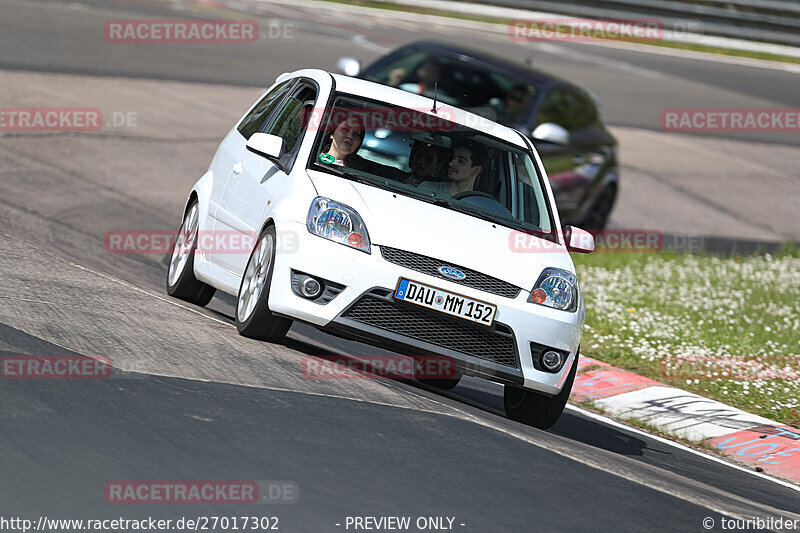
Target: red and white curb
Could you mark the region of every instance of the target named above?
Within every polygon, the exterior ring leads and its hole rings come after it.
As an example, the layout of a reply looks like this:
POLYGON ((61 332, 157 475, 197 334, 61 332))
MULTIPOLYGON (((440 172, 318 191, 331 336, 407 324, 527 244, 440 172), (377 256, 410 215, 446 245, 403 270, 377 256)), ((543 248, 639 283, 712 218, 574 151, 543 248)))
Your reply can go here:
POLYGON ((572 392, 573 399, 587 401, 614 417, 645 422, 667 433, 695 442, 702 442, 737 461, 757 467, 768 473, 800 483, 800 429, 789 427, 765 418, 745 412, 722 403, 699 396, 617 368, 589 357, 581 356, 572 392))

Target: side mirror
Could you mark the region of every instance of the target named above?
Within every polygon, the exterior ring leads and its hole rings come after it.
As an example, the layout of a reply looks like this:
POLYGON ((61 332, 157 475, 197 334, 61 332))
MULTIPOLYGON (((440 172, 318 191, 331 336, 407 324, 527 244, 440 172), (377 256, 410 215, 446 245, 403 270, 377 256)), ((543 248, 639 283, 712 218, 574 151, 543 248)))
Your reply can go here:
POLYGON ((569 144, 570 136, 567 130, 563 127, 557 124, 549 122, 539 124, 532 132, 531 135, 535 141, 536 140, 555 144, 564 145, 569 144))
POLYGON ((580 253, 592 253, 595 248, 595 243, 593 235, 589 232, 582 229, 567 225, 563 229, 564 238, 568 251, 580 253))
POLYGON ((254 133, 247 142, 246 148, 252 152, 271 160, 276 160, 283 156, 285 152, 285 142, 283 138, 272 134, 260 133, 254 133))
POLYGON ((360 62, 356 59, 351 57, 343 57, 338 60, 337 65, 338 70, 342 73, 348 76, 354 77, 358 75, 361 71, 361 66, 360 62))

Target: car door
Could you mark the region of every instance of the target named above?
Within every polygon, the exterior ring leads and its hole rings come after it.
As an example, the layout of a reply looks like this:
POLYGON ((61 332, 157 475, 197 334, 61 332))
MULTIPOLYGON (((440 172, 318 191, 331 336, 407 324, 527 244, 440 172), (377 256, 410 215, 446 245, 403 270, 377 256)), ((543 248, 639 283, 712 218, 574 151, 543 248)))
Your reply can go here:
POLYGON ((604 207, 595 205, 596 196, 606 184, 607 173, 610 165, 614 165, 614 141, 602 124, 594 99, 586 92, 577 88, 572 88, 574 110, 574 122, 570 126, 570 143, 578 154, 576 161, 576 178, 569 202, 574 209, 570 220, 576 225, 591 224, 584 229, 595 230, 603 229, 604 224, 599 222, 597 216, 604 207))
MULTIPOLYGON (((268 202, 278 197, 278 191, 284 188, 289 177, 280 167, 268 159, 249 151, 246 147, 246 142, 242 142, 237 155, 237 163, 234 167, 218 208, 218 221, 225 230, 233 233, 235 243, 240 239, 254 243, 261 228, 268 202)), ((267 121, 262 131, 284 138, 286 154, 281 161, 290 161, 298 148, 305 131, 303 113, 315 104, 318 92, 313 82, 304 80, 297 83, 289 92, 267 121)), ((247 249, 237 251, 223 250, 217 255, 218 265, 238 275, 243 274, 251 250, 247 249)))
MULTIPOLYGON (((564 144, 533 138, 533 142, 542 159, 546 171, 548 175, 562 221, 569 221, 571 217, 577 210, 581 178, 576 171, 582 160, 582 155, 571 142, 564 144)), ((550 123, 560 126, 569 132, 573 123, 574 103, 573 95, 567 86, 557 86, 551 88, 543 95, 535 112, 535 121, 532 127, 532 131, 541 124, 550 123)))
POLYGON ((607 150, 598 144, 597 126, 599 119, 596 108, 590 96, 578 88, 567 85, 560 85, 552 88, 543 96, 535 112, 535 123, 532 128, 544 123, 554 123, 564 128, 569 134, 568 144, 561 144, 532 139, 540 154, 552 186, 562 221, 569 223, 577 223, 584 203, 598 175, 598 169, 602 168, 608 155, 607 150))
POLYGON ((201 238, 200 246, 208 261, 221 266, 227 253, 220 238, 221 246, 216 246, 214 241, 217 236, 225 238, 225 232, 231 232, 236 224, 231 221, 227 211, 219 209, 226 189, 232 177, 240 174, 243 167, 242 157, 247 140, 255 133, 263 130, 269 118, 297 81, 296 79, 290 79, 274 86, 251 108, 236 128, 232 129, 221 143, 213 163, 213 179, 209 210, 211 218, 210 232, 201 238))

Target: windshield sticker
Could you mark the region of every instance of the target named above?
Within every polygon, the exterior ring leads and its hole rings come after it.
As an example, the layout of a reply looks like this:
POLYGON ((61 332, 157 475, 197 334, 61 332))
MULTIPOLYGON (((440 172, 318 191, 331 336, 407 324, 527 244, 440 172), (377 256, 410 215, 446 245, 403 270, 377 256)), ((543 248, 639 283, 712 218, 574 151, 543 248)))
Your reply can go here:
POLYGON ((319 155, 319 160, 325 163, 331 164, 335 162, 335 157, 330 154, 324 153, 319 155))

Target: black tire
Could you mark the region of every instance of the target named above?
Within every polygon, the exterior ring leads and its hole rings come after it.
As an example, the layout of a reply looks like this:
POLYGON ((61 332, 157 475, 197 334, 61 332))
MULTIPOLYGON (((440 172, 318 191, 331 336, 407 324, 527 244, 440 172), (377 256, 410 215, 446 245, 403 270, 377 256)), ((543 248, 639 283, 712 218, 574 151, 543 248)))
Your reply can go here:
POLYGON ((605 187, 599 194, 592 207, 590 212, 581 224, 581 227, 590 231, 598 230, 602 230, 606 228, 612 210, 615 203, 617 193, 616 186, 612 184, 605 187))
POLYGON ((261 234, 248 261, 240 286, 235 315, 237 329, 241 335, 255 339, 269 341, 278 341, 284 338, 292 324, 291 320, 273 315, 269 309, 268 302, 274 267, 274 259, 276 251, 276 232, 274 226, 269 226, 261 234))
POLYGON ((578 356, 577 353, 566 382, 560 393, 552 397, 548 397, 534 392, 509 385, 504 385, 504 405, 507 416, 511 419, 540 429, 549 429, 555 424, 561 415, 569 398, 573 385, 577 367, 578 356))
POLYGON ((166 283, 166 291, 170 296, 201 306, 207 305, 215 294, 216 289, 198 280, 194 273, 194 261, 196 252, 199 211, 198 203, 195 199, 187 209, 169 261, 166 283))

